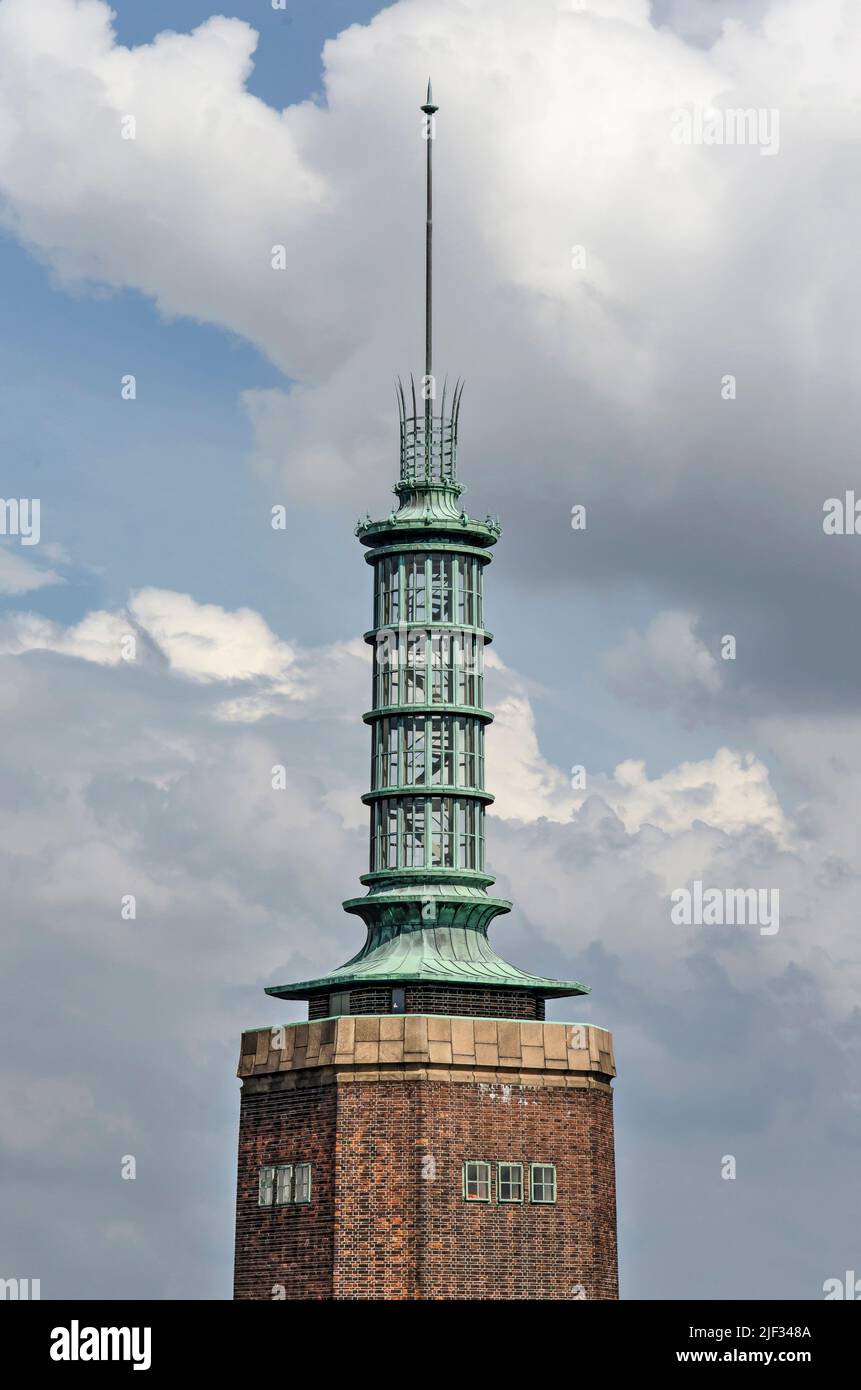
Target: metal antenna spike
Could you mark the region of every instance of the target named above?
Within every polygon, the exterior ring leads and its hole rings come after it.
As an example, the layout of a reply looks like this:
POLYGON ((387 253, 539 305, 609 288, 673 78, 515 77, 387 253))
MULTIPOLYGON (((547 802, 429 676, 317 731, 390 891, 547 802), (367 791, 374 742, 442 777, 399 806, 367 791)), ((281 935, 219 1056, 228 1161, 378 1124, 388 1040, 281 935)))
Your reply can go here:
MULTIPOLYGON (((426 101, 421 107, 427 118, 424 134, 426 142, 426 292, 425 315, 426 322, 425 343, 425 365, 426 389, 432 376, 432 168, 432 148, 434 133, 433 117, 439 108, 433 103, 431 82, 429 77, 426 101)), ((425 419, 429 422, 431 414, 431 401, 429 395, 425 401, 425 419)))
POLYGON ((444 418, 445 412, 445 404, 447 384, 447 375, 445 375, 441 401, 440 418, 444 418))
POLYGON ((456 407, 454 415, 453 429, 455 438, 457 438, 460 408, 463 391, 464 382, 462 381, 460 386, 460 390, 458 394, 456 407))
POLYGON ((411 371, 410 376, 413 410, 413 416, 417 417, 417 408, 414 378, 411 371))

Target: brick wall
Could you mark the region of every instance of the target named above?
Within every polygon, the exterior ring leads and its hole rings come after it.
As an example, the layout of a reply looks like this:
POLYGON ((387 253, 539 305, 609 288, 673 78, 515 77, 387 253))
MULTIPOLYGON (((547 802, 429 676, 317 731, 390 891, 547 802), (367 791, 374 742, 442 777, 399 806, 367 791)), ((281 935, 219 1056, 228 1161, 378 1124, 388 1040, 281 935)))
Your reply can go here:
POLYGON ((282 1285, 287 1299, 331 1299, 334 1255, 334 1167, 337 1091, 333 1085, 304 1086, 289 1093, 272 1089, 271 1078, 257 1078, 255 1088, 243 1087, 240 1110, 234 1298, 260 1300, 273 1298, 274 1285, 282 1285), (308 1206, 258 1206, 258 1174, 263 1165, 293 1162, 312 1162, 312 1201, 308 1206))
POLYGON ((609 1091, 483 1084, 453 1085, 436 1082, 359 1082, 339 1086, 338 1126, 341 1139, 336 1167, 339 1218, 335 1234, 335 1299, 382 1298, 386 1299, 573 1300, 618 1298, 613 1147, 612 1095, 609 1091), (555 1205, 533 1205, 527 1199, 518 1204, 470 1203, 462 1198, 462 1163, 468 1159, 522 1162, 526 1181, 530 1161, 556 1164, 558 1191, 555 1205), (422 1177, 423 1166, 436 1176, 422 1177))

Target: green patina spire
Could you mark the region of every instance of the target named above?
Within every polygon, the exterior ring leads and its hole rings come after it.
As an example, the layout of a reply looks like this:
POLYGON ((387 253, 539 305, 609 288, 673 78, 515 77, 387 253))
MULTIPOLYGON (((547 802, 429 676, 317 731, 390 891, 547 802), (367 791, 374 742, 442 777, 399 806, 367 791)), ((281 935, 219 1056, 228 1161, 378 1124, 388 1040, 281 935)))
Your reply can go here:
POLYGON ((398 380, 400 474, 394 489, 399 505, 385 520, 360 522, 355 530, 374 569, 374 624, 364 638, 374 648, 372 708, 363 715, 372 737, 372 786, 363 798, 370 811, 370 871, 360 879, 369 892, 342 905, 365 922, 368 937, 358 954, 327 976, 266 990, 281 998, 304 998, 357 986, 427 984, 518 990, 543 998, 588 993, 584 985, 534 976, 503 961, 491 947, 486 930, 495 916, 510 911, 511 903, 487 894, 494 879, 485 872, 485 808, 493 799, 484 780, 484 731, 493 716, 483 706, 483 648, 493 639, 483 625, 483 574, 500 531, 498 521, 471 519, 460 505, 456 455, 462 384, 459 380, 450 396, 444 382, 438 412, 432 364, 432 153, 435 107, 429 80, 424 112, 427 155, 425 316, 425 371, 418 400, 412 375, 409 397, 398 380))

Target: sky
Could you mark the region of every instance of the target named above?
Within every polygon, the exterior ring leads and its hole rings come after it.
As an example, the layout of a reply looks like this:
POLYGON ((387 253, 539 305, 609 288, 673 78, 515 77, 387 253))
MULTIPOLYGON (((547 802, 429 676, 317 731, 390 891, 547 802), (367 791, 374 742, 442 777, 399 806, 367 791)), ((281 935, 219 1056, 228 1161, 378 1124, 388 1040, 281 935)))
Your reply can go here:
POLYGON ((5 908, 0 950, 0 1278, 40 1278, 43 1297, 230 1298, 239 1032, 302 1014, 262 993, 266 985, 323 974, 358 949, 361 928, 340 910, 366 866, 367 707, 371 577, 352 531, 357 517, 389 511, 398 458, 393 379, 422 363, 423 146, 418 109, 430 71, 439 108, 435 153, 435 362, 465 380, 459 458, 467 508, 503 522, 485 593, 491 631, 488 858, 515 911, 491 927, 498 953, 535 972, 588 981, 588 999, 552 1004, 551 1017, 593 1022, 614 1032, 621 1290, 623 1298, 822 1298, 824 1282, 858 1266, 859 1013, 859 538, 824 530, 823 507, 858 487, 857 83, 861 14, 852 0, 398 0, 385 7, 353 0, 230 1, 221 15, 206 1, 0 0, 0 493, 40 502, 39 536, 0 535, 0 892, 5 908), (672 894, 690 884, 779 892, 779 930, 672 922, 672 894), (746 141, 679 139, 680 111, 713 122, 734 108, 759 113, 746 141))

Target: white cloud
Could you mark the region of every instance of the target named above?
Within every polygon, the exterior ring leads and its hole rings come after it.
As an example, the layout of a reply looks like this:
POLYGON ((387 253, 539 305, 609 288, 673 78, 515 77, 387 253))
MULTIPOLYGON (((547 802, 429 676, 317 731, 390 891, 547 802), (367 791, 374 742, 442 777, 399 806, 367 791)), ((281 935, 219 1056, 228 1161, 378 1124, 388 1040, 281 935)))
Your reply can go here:
POLYGON ((29 592, 48 586, 65 582, 62 578, 50 569, 41 569, 23 556, 5 547, 0 547, 0 594, 11 595, 29 592))
MULTIPOLYGON (((503 819, 534 821, 542 818, 563 823, 572 820, 591 798, 599 798, 631 834, 648 824, 673 835, 693 827, 698 821, 732 835, 745 830, 773 836, 777 844, 785 847, 793 836, 769 779, 768 767, 753 754, 720 747, 710 759, 683 763, 650 780, 644 761, 630 760, 620 763, 609 777, 586 770, 586 788, 572 787, 571 775, 547 762, 539 747, 532 708, 521 679, 494 654, 488 654, 487 667, 493 675, 495 720, 488 740, 496 775, 492 778, 496 797, 490 813, 503 819)), ((644 663, 664 662, 660 677, 666 681, 674 674, 691 686, 699 668, 710 681, 711 669, 700 645, 691 641, 688 621, 674 622, 679 615, 661 615, 674 621, 663 623, 658 619, 645 639, 632 639, 626 648, 625 673, 631 676, 635 664, 645 680, 644 663)))
POLYGON ((260 615, 251 609, 243 608, 230 612, 214 604, 199 604, 188 595, 148 588, 135 593, 129 605, 130 613, 164 653, 173 671, 190 679, 202 681, 247 680, 261 677, 277 680, 286 688, 290 670, 295 662, 295 652, 288 644, 278 640, 260 615))

